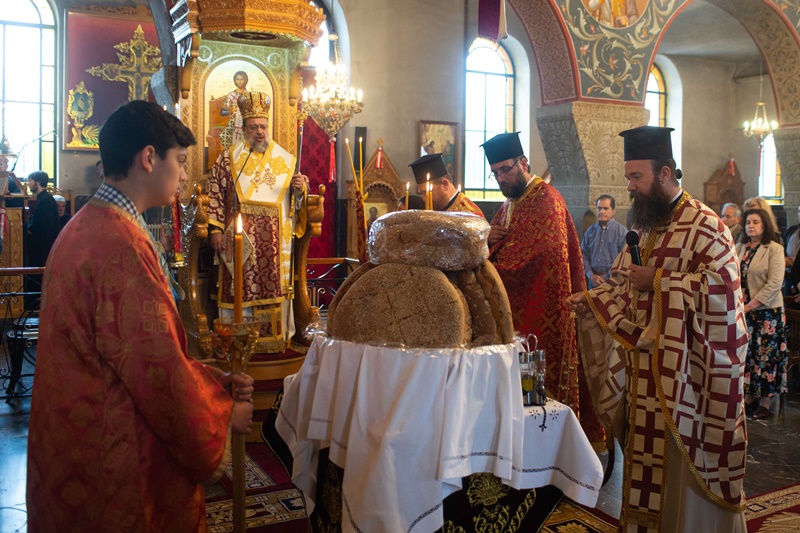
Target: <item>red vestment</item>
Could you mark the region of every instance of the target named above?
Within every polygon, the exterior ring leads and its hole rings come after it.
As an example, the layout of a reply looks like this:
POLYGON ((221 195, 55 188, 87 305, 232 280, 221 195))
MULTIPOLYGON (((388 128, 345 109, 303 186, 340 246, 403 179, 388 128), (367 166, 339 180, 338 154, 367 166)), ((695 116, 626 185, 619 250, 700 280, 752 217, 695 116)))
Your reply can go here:
POLYGON ((230 421, 234 402, 209 369, 187 354, 185 333, 150 238, 133 214, 95 198, 79 211, 54 245, 46 269, 29 429, 27 493, 29 531, 132 532, 155 531, 186 532, 206 531, 204 492, 201 483, 222 475, 229 461, 230 421))
POLYGON ((532 332, 539 338, 539 348, 546 349, 547 365, 546 390, 557 400, 569 406, 581 416, 582 424, 592 442, 602 441, 602 428, 598 425, 590 407, 579 410, 578 356, 575 325, 565 301, 571 294, 586 289, 580 245, 574 224, 561 195, 539 177, 534 177, 520 198, 506 201, 492 220, 492 224, 507 227, 510 233, 490 249, 490 260, 498 271, 507 290, 511 306, 514 328, 525 336, 532 332), (594 422, 591 427, 585 426, 590 420, 594 422))
POLYGON ((474 214, 483 218, 485 217, 481 209, 470 199, 463 193, 458 192, 456 197, 446 211, 451 212, 466 212, 474 214))

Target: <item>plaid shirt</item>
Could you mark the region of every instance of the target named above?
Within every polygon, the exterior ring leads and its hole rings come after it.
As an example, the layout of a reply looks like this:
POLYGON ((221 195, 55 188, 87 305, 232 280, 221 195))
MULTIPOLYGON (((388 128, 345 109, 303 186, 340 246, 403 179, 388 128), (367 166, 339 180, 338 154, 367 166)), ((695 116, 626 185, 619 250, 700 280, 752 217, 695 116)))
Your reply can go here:
POLYGON ((96 198, 103 201, 108 202, 117 206, 130 213, 133 217, 137 219, 139 218, 139 214, 133 202, 124 194, 117 189, 103 181, 103 183, 95 194, 96 198))

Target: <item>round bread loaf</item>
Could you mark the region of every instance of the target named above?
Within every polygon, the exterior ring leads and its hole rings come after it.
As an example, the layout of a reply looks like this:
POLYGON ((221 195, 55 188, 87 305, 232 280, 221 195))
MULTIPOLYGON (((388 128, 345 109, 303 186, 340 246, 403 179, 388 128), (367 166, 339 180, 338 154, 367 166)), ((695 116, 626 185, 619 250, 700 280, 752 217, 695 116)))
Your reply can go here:
POLYGON ((392 263, 432 267, 442 271, 453 271, 474 269, 483 263, 489 256, 487 240, 491 226, 482 218, 472 214, 460 212, 443 212, 411 210, 388 213, 375 221, 371 229, 368 244, 369 254, 371 262, 380 265, 392 263))
POLYGON ((471 316, 466 299, 442 271, 429 267, 392 263, 379 265, 360 274, 357 280, 337 294, 335 307, 329 313, 329 335, 335 338, 359 343, 396 345, 437 348, 470 346, 472 338, 472 325, 471 316))
POLYGON ((463 270, 455 273, 455 278, 459 288, 466 298, 472 319, 472 344, 476 346, 501 344, 501 335, 490 303, 477 279, 474 270, 463 270))
POLYGON ((364 274, 376 266, 373 264, 368 262, 363 264, 351 273, 345 280, 339 288, 329 306, 328 311, 327 334, 332 337, 331 322, 330 318, 334 315, 339 302, 353 284, 364 274))
POLYGON ((510 304, 506 290, 499 274, 491 262, 486 261, 475 270, 476 278, 482 289, 489 303, 497 325, 501 343, 508 343, 513 342, 514 336, 514 331, 512 315, 510 304))

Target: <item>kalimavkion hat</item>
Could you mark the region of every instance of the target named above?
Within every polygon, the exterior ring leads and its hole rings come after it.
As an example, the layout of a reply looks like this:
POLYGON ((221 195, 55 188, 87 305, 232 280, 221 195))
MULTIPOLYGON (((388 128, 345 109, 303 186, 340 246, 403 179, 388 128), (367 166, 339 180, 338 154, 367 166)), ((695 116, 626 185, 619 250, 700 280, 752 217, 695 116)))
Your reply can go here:
POLYGON ((524 152, 519 137, 519 132, 511 132, 496 135, 481 145, 485 152, 486 157, 490 165, 498 162, 523 156, 524 152))
POLYGON ((637 128, 626 130, 618 133, 624 140, 624 161, 639 160, 664 160, 673 159, 671 140, 671 133, 675 128, 658 127, 652 126, 642 126, 637 128))
POLYGON ((423 156, 408 165, 412 170, 417 184, 424 184, 427 180, 428 174, 431 181, 448 175, 441 153, 436 153, 423 156))
POLYGON ((268 96, 262 92, 253 91, 244 93, 237 101, 238 106, 243 120, 251 118, 269 118, 269 114, 271 102, 268 96))

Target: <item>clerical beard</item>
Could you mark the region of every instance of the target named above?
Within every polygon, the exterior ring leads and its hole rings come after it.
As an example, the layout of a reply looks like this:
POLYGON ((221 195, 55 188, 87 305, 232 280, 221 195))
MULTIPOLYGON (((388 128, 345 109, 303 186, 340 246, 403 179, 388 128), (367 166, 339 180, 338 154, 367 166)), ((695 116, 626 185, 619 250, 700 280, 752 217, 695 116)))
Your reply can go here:
POLYGON ((505 197, 512 199, 518 199, 524 192, 527 186, 527 181, 526 177, 521 169, 519 169, 513 181, 498 180, 498 184, 505 197))
POLYGON ((259 153, 264 153, 266 150, 268 146, 269 142, 268 138, 267 140, 259 142, 255 141, 251 143, 252 150, 259 153))
POLYGON ((649 232, 655 229, 665 222, 671 210, 671 199, 661 183, 656 179, 654 179, 649 193, 645 195, 643 192, 631 192, 630 196, 634 201, 632 205, 630 214, 631 222, 633 226, 646 232, 649 232))

